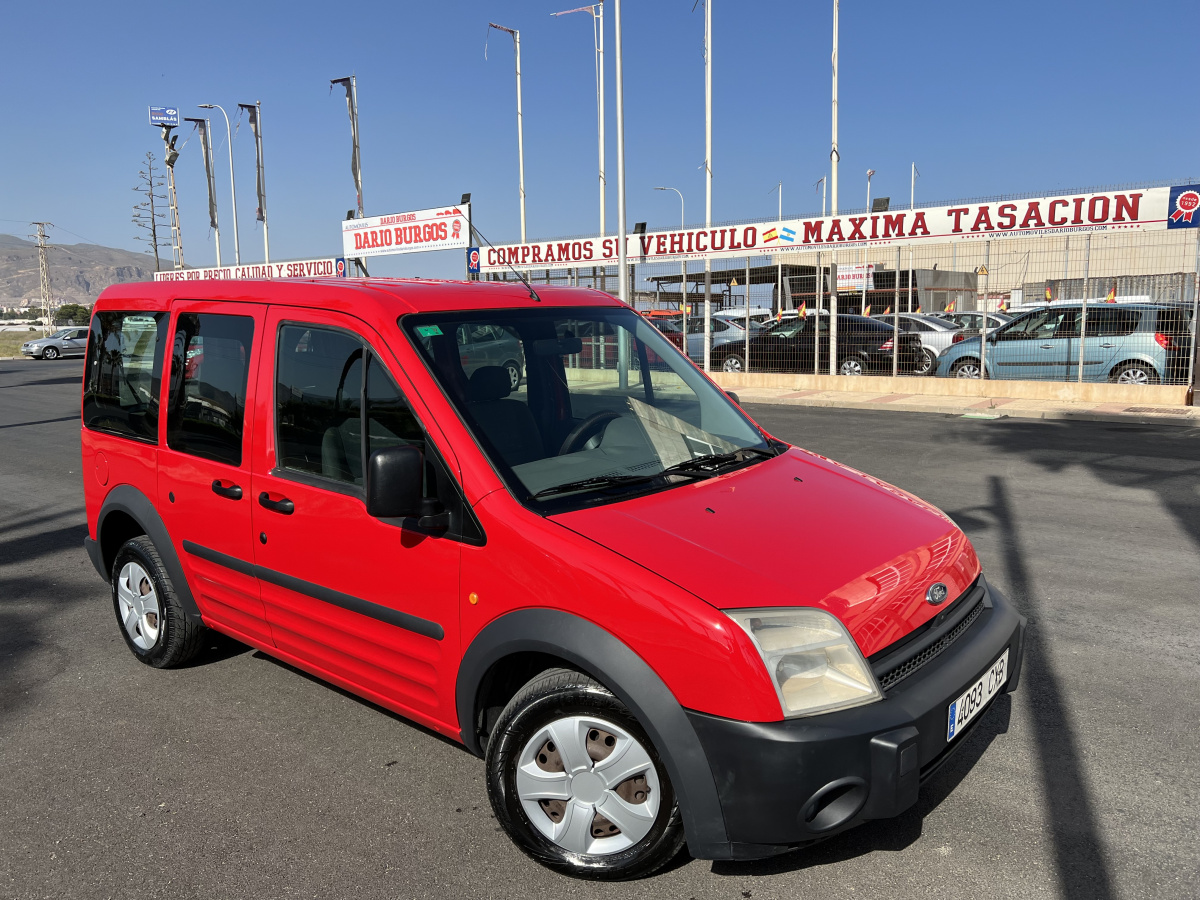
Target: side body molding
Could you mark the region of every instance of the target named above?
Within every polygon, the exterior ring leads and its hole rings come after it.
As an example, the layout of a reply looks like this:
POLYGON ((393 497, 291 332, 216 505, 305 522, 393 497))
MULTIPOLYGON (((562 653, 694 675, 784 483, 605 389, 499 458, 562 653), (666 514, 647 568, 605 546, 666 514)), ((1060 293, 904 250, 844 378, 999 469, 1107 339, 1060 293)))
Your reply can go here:
POLYGON ((674 696, 653 670, 626 645, 597 625, 560 610, 526 609, 506 614, 486 626, 474 639, 463 656, 456 683, 456 703, 462 739, 468 750, 482 757, 484 752, 475 729, 475 707, 479 688, 490 668, 499 660, 513 653, 536 652, 558 657, 604 684, 631 710, 645 728, 663 760, 679 801, 690 853, 697 858, 731 858, 732 852, 712 771, 692 724, 674 696))
POLYGON ((114 512, 124 512, 139 524, 153 543, 170 577, 177 595, 189 619, 201 624, 202 618, 191 591, 172 541, 164 524, 150 500, 137 488, 128 484, 122 484, 112 489, 104 499, 97 520, 97 543, 94 547, 87 538, 89 556, 104 579, 109 582, 114 555, 102 556, 102 543, 106 517, 114 512))

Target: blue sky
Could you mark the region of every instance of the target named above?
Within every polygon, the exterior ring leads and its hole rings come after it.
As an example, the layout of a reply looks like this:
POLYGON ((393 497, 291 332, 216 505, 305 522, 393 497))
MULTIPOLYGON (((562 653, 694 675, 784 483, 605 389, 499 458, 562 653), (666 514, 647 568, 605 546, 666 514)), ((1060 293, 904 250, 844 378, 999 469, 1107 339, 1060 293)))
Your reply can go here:
MULTIPOLYGON (((25 235, 33 218, 55 222, 52 239, 140 249, 130 217, 137 171, 146 151, 162 156, 158 130, 147 125, 147 105, 178 105, 185 115, 202 115, 195 104, 262 101, 272 258, 339 255, 341 218, 354 203, 348 122, 342 97, 329 92, 329 78, 358 75, 365 205, 368 216, 436 206, 473 192, 476 223, 494 244, 519 237, 512 39, 493 30, 483 53, 489 19, 522 30, 528 232, 531 239, 598 231, 595 93, 591 25, 588 15, 549 16, 582 0, 321 4, 213 1, 202 4, 32 3, 7 5, 1 34, 0 231, 25 235)), ((917 202, 1195 176, 1200 123, 1195 60, 1200 4, 1189 2, 844 2, 841 6, 841 206, 865 205, 865 169, 874 167, 873 195, 908 200, 910 161, 918 164, 917 202)), ((774 185, 783 180, 785 213, 805 214, 821 208, 813 185, 829 168, 831 3, 755 3, 714 0, 714 221, 774 216, 774 185)), ((703 221, 703 12, 688 0, 625 0, 624 25, 628 221, 667 226, 678 223, 678 197, 651 188, 669 184, 685 193, 689 222, 703 221)), ((186 260, 195 266, 214 263, 198 140, 190 141, 176 167, 186 260)), ((262 236, 254 220, 254 146, 245 122, 234 143, 243 262, 262 260, 262 236)), ((461 272, 460 253, 425 254, 376 261, 374 273, 455 276, 461 272)), ((607 26, 609 230, 616 228, 616 146, 612 8, 607 26)), ((223 253, 228 264, 232 243, 224 125, 218 112, 214 138, 223 253)))

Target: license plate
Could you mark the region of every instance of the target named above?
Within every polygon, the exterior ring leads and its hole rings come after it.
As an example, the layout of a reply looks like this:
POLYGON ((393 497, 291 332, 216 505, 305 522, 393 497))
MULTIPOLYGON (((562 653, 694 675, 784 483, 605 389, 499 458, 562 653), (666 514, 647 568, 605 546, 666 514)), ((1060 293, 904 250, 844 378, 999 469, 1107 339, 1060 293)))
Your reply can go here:
POLYGON ((987 704, 990 699, 998 693, 1007 679, 1007 667, 1009 652, 1007 648, 1002 655, 989 669, 985 674, 948 707, 947 741, 952 740, 987 704))

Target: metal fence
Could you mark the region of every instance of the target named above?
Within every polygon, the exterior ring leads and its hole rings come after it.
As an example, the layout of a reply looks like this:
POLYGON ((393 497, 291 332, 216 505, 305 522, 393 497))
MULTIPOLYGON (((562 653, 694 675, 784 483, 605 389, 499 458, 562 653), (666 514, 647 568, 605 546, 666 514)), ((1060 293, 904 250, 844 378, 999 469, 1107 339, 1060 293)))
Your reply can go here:
MULTIPOLYGON (((717 371, 975 378, 1175 384, 1194 383, 1200 228, 1151 231, 1124 231, 873 247, 789 251, 767 256, 712 260, 707 304, 705 263, 632 263, 628 268, 630 301, 700 365, 717 371)), ((521 269, 533 283, 584 286, 619 294, 618 266, 521 269)), ((485 274, 492 280, 517 280, 516 272, 485 274)))

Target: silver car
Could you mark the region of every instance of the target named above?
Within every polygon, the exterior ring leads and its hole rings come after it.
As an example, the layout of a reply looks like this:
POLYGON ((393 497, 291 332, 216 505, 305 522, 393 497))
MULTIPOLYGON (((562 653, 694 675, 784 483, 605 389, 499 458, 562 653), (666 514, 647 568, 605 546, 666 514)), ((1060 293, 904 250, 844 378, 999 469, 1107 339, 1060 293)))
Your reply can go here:
MULTIPOLYGON (((965 329, 965 333, 978 335, 984 315, 980 312, 970 312, 942 313, 933 314, 937 317, 954 323, 965 329)), ((1013 316, 998 312, 987 314, 986 328, 987 334, 1013 320, 1013 316)))
MULTIPOLYGON (((735 313, 714 313, 711 318, 710 330, 713 352, 720 346, 731 343, 746 343, 745 315, 735 313)), ((704 331, 704 319, 702 314, 688 317, 687 353, 692 360, 699 363, 703 361, 704 331)), ((752 339, 764 328, 751 317, 750 326, 750 338, 752 339)), ((678 324, 680 320, 671 320, 678 324)))
MULTIPOLYGON (((929 375, 936 371, 938 355, 953 343, 954 336, 961 331, 961 326, 953 322, 933 316, 911 313, 900 313, 898 317, 900 330, 906 333, 915 333, 920 339, 922 347, 922 357, 914 374, 929 375)), ((871 317, 892 324, 894 318, 893 314, 879 313, 871 317)))
POLYGON ((21 347, 21 355, 49 360, 61 357, 85 355, 89 330, 85 327, 81 328, 72 327, 64 329, 46 337, 25 342, 21 347))

